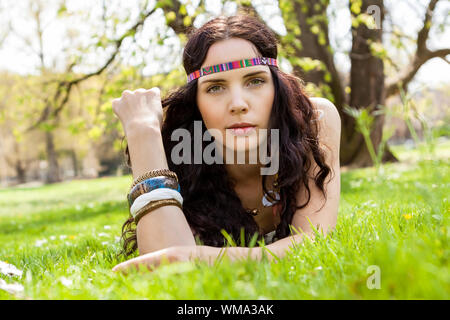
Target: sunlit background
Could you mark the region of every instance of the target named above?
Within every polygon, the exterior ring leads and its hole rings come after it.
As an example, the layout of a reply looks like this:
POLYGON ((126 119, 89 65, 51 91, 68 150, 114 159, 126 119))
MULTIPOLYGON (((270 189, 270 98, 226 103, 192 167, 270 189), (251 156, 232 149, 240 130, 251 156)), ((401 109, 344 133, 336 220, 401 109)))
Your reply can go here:
MULTIPOLYGON (((184 17, 183 24, 198 28, 207 21, 219 15, 233 15, 244 2, 216 0, 174 1, 171 5, 178 5, 178 13, 169 7, 155 9, 156 1, 82 1, 74 0, 24 1, 1 0, 0 5, 0 72, 5 75, 0 86, 3 97, 0 137, 0 185, 46 180, 45 171, 58 162, 62 177, 92 177, 130 172, 123 164, 121 134, 121 128, 111 113, 110 100, 126 89, 132 90, 144 86, 160 86, 164 92, 182 84, 185 77, 181 59, 185 35, 175 32, 168 21, 180 14, 184 17), (61 102, 61 90, 51 85, 62 81, 64 77, 68 79, 98 71, 116 50, 114 42, 139 20, 139 14, 154 10, 134 34, 124 38, 114 59, 100 74, 73 87, 66 103, 61 102), (52 115, 41 122, 47 104, 54 103, 49 109, 61 111, 56 121, 52 115), (49 142, 51 136, 56 160, 49 160, 49 142)), ((386 0, 382 33, 386 83, 411 66, 417 46, 418 33, 422 28, 428 0, 412 1, 406 0, 394 1, 386 0)), ((446 121, 450 75, 450 65, 446 56, 426 60, 408 83, 408 95, 419 98, 417 108, 431 118, 427 120, 432 127, 446 121)), ((331 0, 326 10, 330 46, 333 52, 333 60, 345 93, 351 97, 351 73, 352 25, 349 4, 357 1, 331 0)), ((255 0, 249 2, 263 20, 282 38, 287 39, 295 26, 286 29, 286 17, 283 12, 290 1, 255 0)), ((439 1, 434 11, 432 23, 426 44, 429 50, 450 48, 449 1, 439 1)), ((404 121, 394 118, 386 120, 386 124, 396 125, 396 131, 389 142, 412 142, 413 138, 404 121)), ((280 44, 279 65, 285 72, 293 72, 295 61, 280 44)), ((328 89, 318 86, 313 81, 306 84, 312 95, 326 96, 342 110, 344 105, 334 100, 328 89)), ((404 102, 398 93, 388 97, 386 104, 390 106, 404 102)), ((307 58, 301 68, 315 68, 316 61, 307 58)), ((413 118, 412 122, 422 137, 420 121, 413 118)), ((344 166, 353 161, 343 159, 344 166)))

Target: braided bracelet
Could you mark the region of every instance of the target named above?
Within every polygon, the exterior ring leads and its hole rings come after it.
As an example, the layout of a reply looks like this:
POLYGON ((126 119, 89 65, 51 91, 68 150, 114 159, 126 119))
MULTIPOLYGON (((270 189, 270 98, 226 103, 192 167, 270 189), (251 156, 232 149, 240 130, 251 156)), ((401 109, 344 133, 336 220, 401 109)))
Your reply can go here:
POLYGON ((175 178, 177 181, 178 183, 178 178, 175 172, 172 171, 168 169, 154 169, 156 170, 149 171, 135 179, 132 185, 131 184, 131 189, 140 182, 145 180, 149 178, 160 176, 165 176, 175 178))
POLYGON ((169 205, 173 205, 178 206, 181 210, 182 208, 181 204, 176 200, 174 199, 162 199, 164 200, 159 200, 153 201, 149 203, 138 211, 134 217, 135 224, 137 225, 140 219, 147 214, 154 210, 163 206, 169 205))

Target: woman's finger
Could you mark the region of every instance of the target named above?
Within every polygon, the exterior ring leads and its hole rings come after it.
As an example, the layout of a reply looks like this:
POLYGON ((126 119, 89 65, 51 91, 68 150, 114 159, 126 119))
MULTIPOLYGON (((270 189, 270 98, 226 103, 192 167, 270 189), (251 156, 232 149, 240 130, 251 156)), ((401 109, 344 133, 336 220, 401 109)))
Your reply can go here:
POLYGON ((149 253, 126 261, 119 264, 113 267, 112 271, 117 272, 123 272, 134 268, 138 271, 140 266, 146 266, 150 270, 156 267, 161 263, 161 259, 166 258, 165 253, 165 252, 160 251, 149 253))
POLYGON ((143 259, 145 256, 140 256, 142 257, 138 257, 128 260, 117 265, 112 269, 112 271, 117 272, 123 272, 134 268, 134 269, 138 270, 140 265, 144 265, 148 266, 150 264, 151 266, 151 261, 150 257, 145 257, 147 258, 143 259))

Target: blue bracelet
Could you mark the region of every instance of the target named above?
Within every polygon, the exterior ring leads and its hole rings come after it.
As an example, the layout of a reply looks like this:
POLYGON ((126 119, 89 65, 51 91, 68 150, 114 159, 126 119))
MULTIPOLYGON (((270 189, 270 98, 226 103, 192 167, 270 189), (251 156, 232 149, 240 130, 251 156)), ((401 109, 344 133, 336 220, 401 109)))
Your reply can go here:
POLYGON ((156 176, 158 177, 153 177, 145 180, 141 182, 134 186, 127 196, 128 200, 129 207, 130 209, 134 202, 140 195, 144 194, 159 188, 168 188, 173 189, 181 193, 181 190, 178 182, 175 178, 164 176, 156 176))

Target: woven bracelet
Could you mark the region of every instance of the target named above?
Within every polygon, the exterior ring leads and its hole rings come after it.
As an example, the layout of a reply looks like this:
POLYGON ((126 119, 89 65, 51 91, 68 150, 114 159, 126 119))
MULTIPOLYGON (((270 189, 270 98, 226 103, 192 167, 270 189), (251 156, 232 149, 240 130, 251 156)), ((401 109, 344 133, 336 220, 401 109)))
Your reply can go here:
POLYGON ((160 176, 165 176, 175 178, 178 183, 178 178, 175 172, 172 171, 168 169, 157 169, 155 170, 149 171, 135 179, 132 185, 131 186, 130 190, 140 182, 141 182, 149 178, 160 176))
POLYGON ((182 206, 177 200, 173 199, 165 199, 163 200, 159 200, 153 201, 148 204, 139 210, 134 218, 135 224, 137 225, 140 219, 147 214, 154 210, 163 206, 169 205, 173 205, 178 206, 182 210, 182 206))

